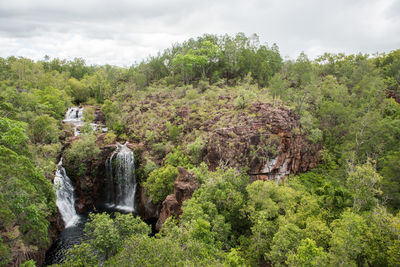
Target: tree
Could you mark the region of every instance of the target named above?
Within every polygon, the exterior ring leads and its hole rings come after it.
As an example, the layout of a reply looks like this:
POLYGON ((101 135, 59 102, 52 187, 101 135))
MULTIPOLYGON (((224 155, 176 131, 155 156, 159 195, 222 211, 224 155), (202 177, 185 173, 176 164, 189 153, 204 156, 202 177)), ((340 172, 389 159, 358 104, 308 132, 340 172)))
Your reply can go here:
POLYGON ((271 78, 269 87, 274 100, 283 95, 285 90, 287 87, 287 82, 282 78, 281 74, 277 73, 271 78))
POLYGON ((89 165, 97 159, 100 153, 100 150, 96 143, 96 137, 93 135, 83 134, 81 138, 72 143, 71 147, 65 151, 64 158, 64 167, 68 170, 68 174, 72 179, 76 180, 84 176, 89 169, 89 165))
POLYGON ((349 211, 345 211, 342 215, 340 219, 334 221, 332 225, 333 231, 332 229, 333 235, 330 244, 330 255, 332 264, 340 266, 358 266, 363 264, 365 255, 363 255, 368 241, 366 233, 367 233, 368 229, 366 222, 361 216, 349 211))
POLYGON ((60 131, 57 120, 53 118, 48 115, 43 115, 41 116, 37 116, 31 124, 30 133, 32 141, 36 143, 48 144, 55 143, 58 141, 58 136, 59 138, 60 131))
POLYGON ((388 202, 391 207, 395 209, 400 209, 400 164, 399 166, 400 158, 400 151, 396 151, 388 154, 385 158, 383 162, 383 168, 381 172, 383 177, 382 182, 383 196, 388 202))
POLYGON ((377 186, 381 179, 381 177, 375 170, 371 162, 368 162, 363 165, 355 167, 349 174, 347 178, 347 184, 351 193, 353 194, 354 201, 353 202, 353 211, 358 212, 361 210, 368 210, 372 208, 378 200, 374 197, 381 193, 377 186))
POLYGON ((27 124, 23 122, 12 120, 5 118, 0 118, 0 144, 14 151, 19 154, 28 154, 27 147, 26 143, 28 139, 26 132, 26 128, 27 124))
POLYGON ((147 179, 143 184, 152 200, 152 202, 156 204, 163 201, 167 195, 172 194, 174 189, 174 181, 177 179, 178 171, 176 167, 169 165, 165 165, 158 169, 153 170, 149 175, 147 179))
POLYGON ((328 262, 328 255, 323 248, 316 246, 316 242, 311 239, 307 238, 302 240, 295 253, 290 254, 286 263, 290 266, 302 267, 323 266, 327 266, 328 262))
POLYGON ((66 89, 69 94, 73 99, 75 103, 79 104, 84 102, 87 101, 90 95, 90 92, 88 88, 80 81, 74 78, 70 78, 68 81, 68 86, 66 89))

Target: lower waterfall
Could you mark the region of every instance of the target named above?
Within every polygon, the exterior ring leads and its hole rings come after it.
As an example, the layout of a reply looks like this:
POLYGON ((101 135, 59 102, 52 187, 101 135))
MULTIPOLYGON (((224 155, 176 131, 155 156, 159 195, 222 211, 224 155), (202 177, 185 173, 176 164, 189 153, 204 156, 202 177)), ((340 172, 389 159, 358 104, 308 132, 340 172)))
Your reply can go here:
POLYGON ((60 212, 66 228, 73 225, 77 223, 79 219, 79 217, 76 212, 75 207, 75 201, 74 188, 62 165, 62 158, 57 167, 57 171, 54 180, 54 184, 56 188, 57 199, 56 200, 56 204, 60 212))
POLYGON ((116 209, 128 212, 135 212, 135 196, 137 183, 136 182, 134 158, 133 151, 127 147, 127 142, 123 145, 117 143, 117 148, 107 161, 106 165, 108 177, 107 200, 107 205, 115 208, 116 209))

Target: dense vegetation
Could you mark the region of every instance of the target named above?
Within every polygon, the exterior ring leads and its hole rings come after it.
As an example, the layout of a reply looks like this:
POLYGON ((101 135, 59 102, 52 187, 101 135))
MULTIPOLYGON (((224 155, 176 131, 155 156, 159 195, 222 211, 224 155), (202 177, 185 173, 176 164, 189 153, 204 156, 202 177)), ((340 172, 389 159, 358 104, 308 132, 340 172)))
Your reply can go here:
MULTIPOLYGON (((0 264, 6 264, 21 246, 47 247, 48 239, 49 217, 55 213, 55 198, 50 181, 54 171, 56 158, 68 129, 62 128, 61 120, 68 106, 74 104, 101 105, 109 131, 103 140, 107 144, 117 140, 143 143, 147 153, 138 171, 139 180, 146 188, 154 203, 159 203, 172 192, 179 165, 194 172, 201 186, 185 204, 179 221, 171 217, 156 236, 149 236, 149 227, 130 215, 117 215, 114 219, 105 214, 92 215, 86 227, 88 240, 71 251, 65 266, 96 266, 102 262, 106 266, 177 265, 199 266, 203 265, 256 266, 261 263, 276 265, 305 266, 337 265, 342 266, 395 266, 400 260, 400 109, 398 102, 400 93, 400 50, 374 56, 362 55, 325 54, 312 61, 303 53, 295 60, 283 61, 275 44, 271 47, 259 43, 257 36, 247 37, 240 33, 235 36, 205 35, 175 46, 130 68, 107 66, 87 66, 82 59, 67 61, 46 58, 37 62, 24 58, 0 58, 0 204, 0 264), (310 141, 322 147, 320 165, 311 171, 293 176, 279 184, 273 181, 257 181, 252 183, 245 169, 226 168, 223 163, 216 171, 210 171, 202 160, 202 152, 208 132, 238 121, 241 114, 250 114, 250 107, 258 101, 291 108, 300 116, 302 130, 310 141), (192 111, 190 119, 182 120, 186 108, 192 111)), ((98 153, 93 132, 89 130, 64 153, 78 173, 85 173, 85 154, 95 159, 98 153)))

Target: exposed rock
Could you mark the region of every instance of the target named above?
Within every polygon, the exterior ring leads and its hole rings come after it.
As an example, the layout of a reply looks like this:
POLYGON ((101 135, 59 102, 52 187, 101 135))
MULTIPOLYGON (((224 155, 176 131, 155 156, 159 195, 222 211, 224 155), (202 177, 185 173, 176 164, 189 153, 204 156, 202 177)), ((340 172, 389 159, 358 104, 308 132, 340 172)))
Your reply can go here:
POLYGON ((156 205, 152 202, 151 198, 147 195, 146 190, 145 188, 140 186, 137 191, 137 208, 139 216, 143 219, 146 220, 153 218, 159 218, 162 205, 160 204, 156 205))
POLYGON ((168 195, 162 204, 162 207, 160 215, 156 225, 156 229, 159 230, 162 226, 168 217, 173 216, 179 217, 182 212, 181 208, 184 201, 191 198, 195 190, 196 190, 200 187, 194 174, 189 172, 185 169, 181 167, 178 167, 178 176, 174 183, 174 194, 168 195))
MULTIPOLYGON (((48 229, 48 236, 50 241, 47 247, 43 247, 39 248, 35 246, 27 246, 21 242, 17 242, 13 245, 12 250, 12 259, 7 266, 20 266, 24 262, 28 260, 34 260, 37 266, 42 266, 45 259, 46 252, 53 243, 54 243, 58 236, 58 233, 62 231, 64 227, 63 221, 59 213, 57 213, 52 215, 52 216, 48 218, 50 225, 48 229)), ((14 228, 14 235, 20 235, 18 226, 14 228)))
POLYGON ((393 98, 396 102, 400 104, 400 94, 397 92, 393 90, 388 90, 387 89, 386 94, 388 98, 393 98))
POLYGON ((104 114, 103 111, 102 111, 100 106, 96 106, 95 108, 94 115, 94 123, 99 124, 104 124, 105 122, 104 114))
MULTIPOLYGON (((229 127, 219 128, 211 131, 208 137, 207 143, 205 160, 211 169, 214 170, 218 167, 222 166, 241 167, 249 167, 249 174, 253 175, 253 179, 279 179, 286 175, 306 171, 316 166, 318 162, 318 156, 319 146, 311 144, 301 132, 299 116, 292 110, 282 107, 274 107, 269 104, 258 103, 252 106, 250 114, 241 113, 225 118, 224 125, 229 125, 229 127)), ((205 125, 212 125, 217 122, 209 122, 205 125)))
MULTIPOLYGON (((107 175, 105 163, 106 161, 115 149, 115 145, 103 145, 102 141, 105 134, 98 136, 97 143, 101 148, 101 152, 98 160, 89 163, 87 167, 87 172, 85 176, 78 179, 73 180, 77 198, 75 204, 76 211, 81 214, 86 212, 94 207, 96 203, 102 203, 106 195, 104 191, 106 188, 105 184, 107 180, 106 174, 107 175)), ((64 167, 65 167, 68 174, 68 166, 66 163, 64 167)))

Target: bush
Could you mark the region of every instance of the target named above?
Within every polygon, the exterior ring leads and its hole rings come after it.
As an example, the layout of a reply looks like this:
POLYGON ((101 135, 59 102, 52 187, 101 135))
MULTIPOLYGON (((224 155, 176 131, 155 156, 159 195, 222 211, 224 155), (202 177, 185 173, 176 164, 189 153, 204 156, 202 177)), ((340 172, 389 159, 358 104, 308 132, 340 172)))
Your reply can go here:
POLYGON ((144 172, 145 176, 147 176, 153 171, 159 168, 159 166, 153 161, 149 159, 147 159, 146 165, 144 167, 144 172))
POLYGON ((117 137, 115 133, 111 130, 109 131, 108 131, 104 138, 104 144, 114 144, 116 140, 117 137))
POLYGON ((155 170, 150 173, 148 179, 143 184, 147 191, 154 204, 156 204, 164 200, 166 196, 173 193, 174 187, 174 182, 178 175, 178 171, 176 167, 169 165, 164 166, 155 170))
POLYGON ((87 122, 93 122, 94 120, 94 108, 91 106, 85 106, 84 111, 84 120, 87 122))
POLYGON ((187 145, 186 152, 190 157, 192 163, 197 164, 201 162, 202 158, 202 151, 205 146, 205 143, 202 137, 200 136, 198 136, 195 141, 187 145))
POLYGON ((100 153, 100 150, 96 143, 96 137, 92 135, 88 135, 84 134, 81 139, 77 140, 78 141, 73 142, 70 148, 66 150, 64 164, 68 171, 69 176, 74 179, 83 176, 87 173, 89 164, 97 159, 100 153))
POLYGON ((166 123, 169 135, 169 139, 175 143, 177 143, 179 139, 181 134, 182 126, 180 125, 181 126, 174 125, 169 122, 166 123))
POLYGON ((178 149, 173 152, 170 152, 170 153, 166 155, 165 162, 165 164, 171 165, 175 167, 182 166, 180 167, 190 168, 192 167, 187 156, 182 153, 179 149, 178 149))
POLYGON ((55 143, 59 140, 58 139, 60 133, 60 129, 59 129, 57 120, 52 117, 48 115, 43 115, 35 118, 33 122, 31 124, 30 134, 31 136, 31 140, 36 143, 42 143, 46 144, 55 143))

